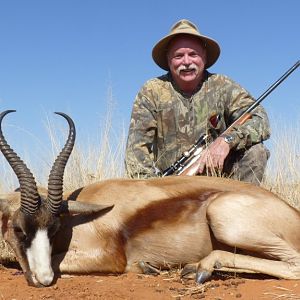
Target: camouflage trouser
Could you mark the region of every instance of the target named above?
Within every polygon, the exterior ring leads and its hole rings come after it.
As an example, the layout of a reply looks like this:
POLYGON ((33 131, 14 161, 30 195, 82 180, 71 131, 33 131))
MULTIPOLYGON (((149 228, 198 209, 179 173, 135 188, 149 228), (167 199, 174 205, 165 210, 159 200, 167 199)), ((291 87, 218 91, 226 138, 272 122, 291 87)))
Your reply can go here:
POLYGON ((258 186, 262 181, 268 158, 269 158, 270 154, 269 150, 262 144, 256 144, 249 148, 250 149, 236 151, 231 153, 226 160, 224 166, 223 171, 226 177, 228 177, 239 180, 252 183, 258 186))

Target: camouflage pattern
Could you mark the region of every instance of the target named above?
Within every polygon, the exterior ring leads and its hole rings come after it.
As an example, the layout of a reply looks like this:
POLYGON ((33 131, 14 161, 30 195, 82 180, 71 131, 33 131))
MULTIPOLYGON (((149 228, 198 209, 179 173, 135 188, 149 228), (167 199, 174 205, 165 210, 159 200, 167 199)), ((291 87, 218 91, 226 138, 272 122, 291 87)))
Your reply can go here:
MULTIPOLYGON (((254 100, 246 90, 225 75, 213 74, 206 72, 206 78, 192 96, 185 95, 176 86, 171 77, 170 73, 147 81, 136 97, 132 111, 125 158, 126 170, 129 177, 140 178, 159 176, 160 172, 166 169, 180 157, 184 151, 190 148, 200 136, 207 133, 219 135, 235 120, 237 116, 252 104, 254 100), (217 114, 222 117, 214 128, 209 121, 212 116, 217 114)), ((232 133, 234 140, 233 150, 238 151, 244 151, 251 146, 269 138, 270 134, 269 122, 265 111, 262 106, 258 106, 253 113, 253 117, 240 126, 235 127, 232 133)))
POLYGON ((224 166, 221 176, 252 183, 259 186, 263 178, 264 173, 267 163, 267 161, 270 155, 269 151, 262 143, 258 143, 248 148, 235 151, 232 151, 224 162, 224 166))

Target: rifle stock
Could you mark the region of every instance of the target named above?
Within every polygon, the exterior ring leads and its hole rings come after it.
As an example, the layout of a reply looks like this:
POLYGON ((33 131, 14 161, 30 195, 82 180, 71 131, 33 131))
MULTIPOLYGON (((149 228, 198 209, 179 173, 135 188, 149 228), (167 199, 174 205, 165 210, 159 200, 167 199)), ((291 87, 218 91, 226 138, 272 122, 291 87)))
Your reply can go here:
MULTIPOLYGON (((192 170, 192 165, 199 159, 208 139, 208 135, 202 135, 198 140, 189 150, 185 151, 179 159, 173 164, 168 168, 162 172, 163 176, 167 176, 175 174, 178 175, 191 175, 184 172, 189 168, 192 170)), ((252 114, 251 114, 254 109, 280 84, 293 72, 300 66, 300 60, 299 60, 274 83, 250 106, 223 132, 219 136, 231 133, 230 132, 234 126, 241 125, 251 118, 252 114)), ((193 173, 193 171, 190 172, 193 173)))
POLYGON ((243 113, 242 116, 235 120, 222 134, 223 135, 229 134, 233 128, 234 126, 243 125, 247 120, 251 119, 252 115, 251 113, 243 113))

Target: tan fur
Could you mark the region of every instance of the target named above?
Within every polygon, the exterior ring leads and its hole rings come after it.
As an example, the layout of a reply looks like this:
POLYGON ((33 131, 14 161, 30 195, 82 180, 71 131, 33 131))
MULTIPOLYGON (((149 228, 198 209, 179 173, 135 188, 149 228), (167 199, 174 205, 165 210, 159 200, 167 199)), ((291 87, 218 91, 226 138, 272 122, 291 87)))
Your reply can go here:
POLYGON ((249 184, 226 179, 202 177, 169 177, 169 178, 146 180, 130 180, 122 179, 105 181, 87 186, 77 193, 77 201, 114 205, 113 209, 105 215, 90 222, 73 227, 73 234, 65 257, 59 267, 62 272, 112 272, 141 271, 138 265, 142 260, 158 268, 182 265, 199 262, 196 268, 212 271, 217 262, 220 269, 247 269, 247 259, 249 259, 248 272, 261 272, 283 278, 300 278, 300 217, 298 212, 269 191, 249 184), (255 257, 256 264, 261 266, 256 268, 252 257, 242 256, 246 263, 240 265, 225 258, 235 252, 245 253, 255 257), (277 268, 273 260, 282 261, 277 268), (213 252, 216 250, 226 250, 226 252, 213 252), (83 255, 77 255, 79 248, 83 255), (259 257, 268 258, 264 260, 259 257))
POLYGON ((61 228, 55 239, 53 249, 53 268, 65 273, 89 273, 93 272, 110 273, 121 273, 129 271, 141 272, 141 261, 159 269, 170 267, 187 265, 187 270, 210 273, 217 268, 222 271, 235 271, 260 272, 282 278, 300 278, 300 213, 269 191, 252 185, 227 179, 203 177, 180 177, 144 180, 115 179, 92 184, 76 191, 65 193, 65 199, 106 206, 115 205, 110 211, 88 215, 64 215, 61 219, 61 228))

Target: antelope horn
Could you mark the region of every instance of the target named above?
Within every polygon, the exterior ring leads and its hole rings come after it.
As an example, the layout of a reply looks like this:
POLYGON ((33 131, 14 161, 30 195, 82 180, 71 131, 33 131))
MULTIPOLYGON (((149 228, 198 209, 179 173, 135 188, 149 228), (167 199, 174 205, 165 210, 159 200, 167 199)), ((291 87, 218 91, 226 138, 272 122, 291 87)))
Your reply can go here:
POLYGON ((18 179, 20 186, 21 199, 20 210, 27 214, 34 214, 39 207, 40 203, 40 197, 38 192, 36 183, 33 175, 26 165, 10 147, 4 137, 2 131, 2 120, 6 114, 16 111, 14 110, 6 110, 0 114, 0 149, 1 151, 12 168, 18 179))
POLYGON ((59 112, 55 112, 55 113, 64 117, 68 121, 69 127, 69 133, 68 138, 64 147, 60 153, 57 157, 51 169, 48 181, 48 195, 46 203, 48 207, 52 214, 58 214, 60 209, 61 204, 63 195, 63 179, 65 167, 73 148, 75 142, 76 132, 74 123, 72 119, 67 115, 63 113, 59 112))

